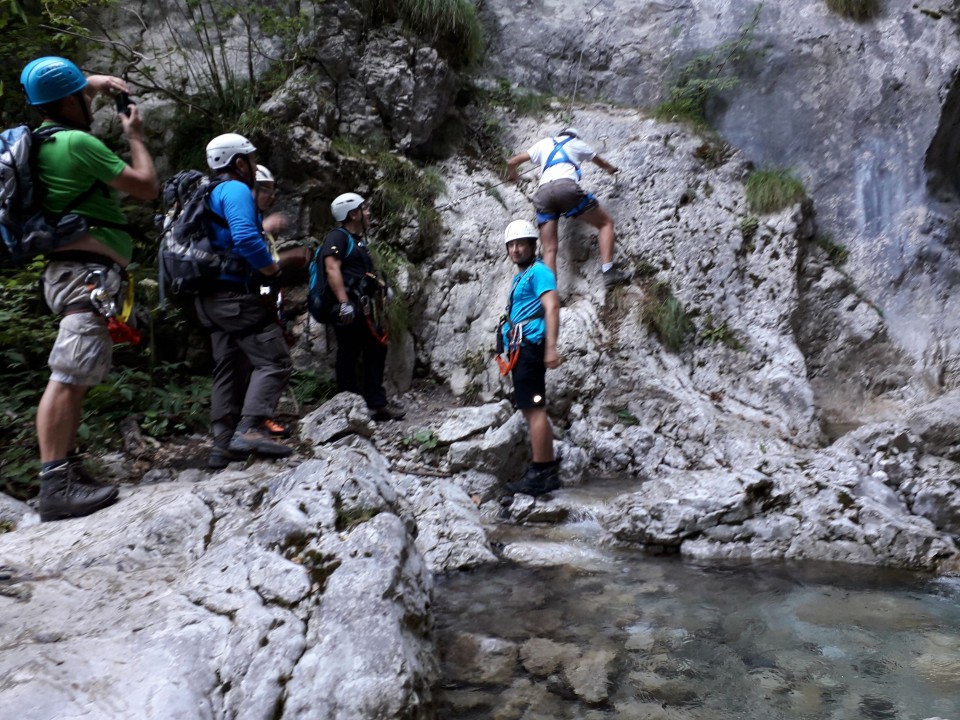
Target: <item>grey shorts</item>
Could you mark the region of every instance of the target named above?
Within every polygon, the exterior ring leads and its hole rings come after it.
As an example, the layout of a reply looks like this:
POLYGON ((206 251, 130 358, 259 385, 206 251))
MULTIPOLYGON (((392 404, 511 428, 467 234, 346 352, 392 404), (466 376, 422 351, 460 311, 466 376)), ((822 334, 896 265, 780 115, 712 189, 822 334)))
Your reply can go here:
POLYGON ((94 386, 104 381, 111 369, 113 343, 108 330, 106 318, 92 310, 75 312, 75 309, 87 303, 90 293, 85 282, 91 271, 101 271, 106 290, 114 297, 119 291, 122 279, 119 269, 91 263, 72 261, 55 261, 48 264, 43 273, 43 289, 46 302, 54 313, 69 312, 60 321, 59 332, 48 359, 52 380, 65 384, 83 386, 94 386))
POLYGON ((533 197, 533 201, 537 214, 537 223, 538 227, 552 220, 557 220, 561 215, 565 217, 575 217, 599 205, 598 201, 592 194, 584 192, 575 181, 567 179, 553 181, 540 186, 536 191, 533 197))

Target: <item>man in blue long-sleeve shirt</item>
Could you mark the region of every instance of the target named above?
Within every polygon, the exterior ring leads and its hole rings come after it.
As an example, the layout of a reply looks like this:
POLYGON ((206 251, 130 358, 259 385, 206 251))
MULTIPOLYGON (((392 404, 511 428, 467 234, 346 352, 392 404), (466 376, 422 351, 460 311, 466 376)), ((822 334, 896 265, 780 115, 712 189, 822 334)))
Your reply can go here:
POLYGON ((216 137, 206 147, 208 166, 216 175, 209 199, 212 246, 224 252, 226 260, 220 276, 205 293, 198 295, 195 305, 198 317, 211 334, 211 343, 215 363, 211 401, 211 419, 215 446, 207 464, 213 468, 223 468, 231 461, 254 453, 267 457, 285 457, 291 453, 291 448, 272 439, 263 424, 272 414, 293 370, 289 350, 271 307, 261 299, 261 287, 273 284, 281 270, 266 244, 252 192, 256 175, 255 147, 243 136, 231 133, 216 137))

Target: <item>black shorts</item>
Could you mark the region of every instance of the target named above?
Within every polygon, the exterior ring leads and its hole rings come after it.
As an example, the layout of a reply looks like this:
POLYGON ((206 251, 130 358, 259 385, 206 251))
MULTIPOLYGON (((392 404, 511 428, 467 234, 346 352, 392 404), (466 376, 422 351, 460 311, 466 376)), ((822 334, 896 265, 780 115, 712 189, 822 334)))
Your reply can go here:
POLYGON ((546 368, 544 364, 545 343, 529 345, 522 345, 517 363, 512 371, 512 376, 514 387, 514 405, 521 410, 544 407, 546 402, 545 393, 545 374, 546 368))

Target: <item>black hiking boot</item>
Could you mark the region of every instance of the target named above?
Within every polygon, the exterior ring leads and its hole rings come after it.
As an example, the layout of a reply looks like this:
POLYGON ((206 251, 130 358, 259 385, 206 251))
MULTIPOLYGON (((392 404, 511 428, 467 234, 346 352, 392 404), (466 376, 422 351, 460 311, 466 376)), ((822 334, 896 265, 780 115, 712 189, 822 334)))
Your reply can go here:
POLYGON ((378 408, 372 409, 371 419, 376 422, 381 422, 393 420, 399 420, 405 417, 405 410, 395 405, 389 404, 378 408))
POLYGON ((80 482, 76 475, 76 467, 65 460, 62 464, 40 473, 41 488, 38 497, 37 509, 42 522, 85 516, 104 508, 115 502, 118 496, 118 488, 112 485, 91 485, 80 482))
POLYGON ((524 494, 536 497, 546 494, 561 487, 559 476, 560 459, 556 459, 544 467, 536 469, 532 464, 520 480, 508 483, 504 486, 508 495, 524 494))
POLYGON ((207 468, 219 470, 226 468, 230 463, 245 460, 249 453, 237 453, 230 450, 229 446, 235 431, 235 423, 230 420, 213 422, 213 432, 214 436, 213 447, 207 461, 207 468))
POLYGON ((66 463, 70 466, 74 482, 83 485, 95 488, 110 487, 111 484, 99 480, 89 473, 83 464, 84 455, 80 453, 74 452, 67 456, 66 463))

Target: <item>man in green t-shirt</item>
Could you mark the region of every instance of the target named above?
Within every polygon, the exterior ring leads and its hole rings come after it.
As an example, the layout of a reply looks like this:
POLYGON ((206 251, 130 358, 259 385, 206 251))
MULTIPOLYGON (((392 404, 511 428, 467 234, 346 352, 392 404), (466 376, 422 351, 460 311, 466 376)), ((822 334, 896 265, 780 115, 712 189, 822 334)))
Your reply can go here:
POLYGON ((133 242, 114 190, 142 200, 153 200, 158 194, 158 181, 153 161, 145 145, 143 121, 136 106, 132 103, 118 116, 130 147, 131 163, 127 164, 91 134, 91 100, 95 94, 115 95, 129 91, 125 81, 116 77, 100 75, 85 77, 73 62, 59 57, 41 57, 27 64, 20 78, 29 103, 41 112, 45 124, 64 128, 42 143, 38 151, 38 179, 46 190, 44 208, 56 217, 83 195, 70 212, 82 218, 86 226, 76 239, 48 254, 49 262, 43 273, 44 296, 52 311, 62 316, 57 337, 49 357, 51 376, 38 406, 36 423, 41 460, 38 510, 42 521, 87 515, 116 501, 117 487, 98 483, 83 470, 76 445, 83 400, 90 387, 103 382, 109 372, 113 347, 103 306, 95 304, 92 291, 102 289, 104 298, 116 298, 125 282, 125 269, 132 256, 133 242))

